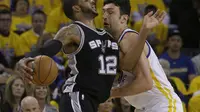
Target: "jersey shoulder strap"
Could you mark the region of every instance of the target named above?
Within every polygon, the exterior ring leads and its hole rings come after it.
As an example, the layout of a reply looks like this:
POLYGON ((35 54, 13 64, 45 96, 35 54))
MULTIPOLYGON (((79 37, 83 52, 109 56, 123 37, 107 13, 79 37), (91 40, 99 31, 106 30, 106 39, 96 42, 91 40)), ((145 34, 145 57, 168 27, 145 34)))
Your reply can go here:
POLYGON ((126 33, 131 32, 138 34, 140 34, 138 32, 129 28, 128 28, 124 30, 121 35, 118 41, 118 43, 120 43, 126 33))

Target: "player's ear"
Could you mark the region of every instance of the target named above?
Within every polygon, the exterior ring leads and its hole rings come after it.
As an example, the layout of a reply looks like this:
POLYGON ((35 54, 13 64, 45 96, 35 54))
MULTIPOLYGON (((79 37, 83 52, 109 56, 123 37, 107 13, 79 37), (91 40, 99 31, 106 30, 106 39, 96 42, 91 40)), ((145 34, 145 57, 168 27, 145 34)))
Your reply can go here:
POLYGON ((75 12, 79 12, 81 9, 78 5, 74 5, 72 8, 75 12))
POLYGON ((127 22, 129 18, 129 16, 127 15, 123 15, 122 18, 122 23, 127 23, 127 22))

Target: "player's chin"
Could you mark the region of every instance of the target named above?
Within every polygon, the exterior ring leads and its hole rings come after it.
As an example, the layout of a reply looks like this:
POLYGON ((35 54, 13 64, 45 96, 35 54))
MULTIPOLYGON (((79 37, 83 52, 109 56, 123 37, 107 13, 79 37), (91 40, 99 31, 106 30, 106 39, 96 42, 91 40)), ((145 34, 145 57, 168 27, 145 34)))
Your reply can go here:
POLYGON ((92 10, 92 13, 96 16, 94 17, 98 16, 98 12, 96 10, 92 10))

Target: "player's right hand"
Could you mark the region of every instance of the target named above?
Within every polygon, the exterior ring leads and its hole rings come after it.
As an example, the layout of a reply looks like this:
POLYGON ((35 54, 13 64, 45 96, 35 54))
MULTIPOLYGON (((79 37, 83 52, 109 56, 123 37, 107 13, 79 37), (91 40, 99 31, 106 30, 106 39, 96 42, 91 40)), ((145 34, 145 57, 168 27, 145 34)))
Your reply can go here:
POLYGON ((27 63, 34 60, 34 58, 24 58, 20 60, 17 64, 17 69, 20 73, 20 76, 25 80, 29 82, 27 83, 31 83, 32 79, 33 79, 32 74, 33 76, 33 70, 27 66, 27 63))

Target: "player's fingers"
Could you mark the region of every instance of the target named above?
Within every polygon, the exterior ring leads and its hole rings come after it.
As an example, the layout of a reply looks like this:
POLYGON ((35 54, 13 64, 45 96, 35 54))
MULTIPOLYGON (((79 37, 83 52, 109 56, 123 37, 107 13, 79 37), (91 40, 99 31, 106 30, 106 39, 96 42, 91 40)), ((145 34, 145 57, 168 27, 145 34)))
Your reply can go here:
POLYGON ((19 74, 22 74, 23 78, 29 79, 31 82, 33 78, 32 74, 26 72, 25 70, 21 69, 20 71, 21 73, 19 74))
POLYGON ((153 11, 152 11, 148 13, 147 16, 150 17, 153 15, 153 11))
POLYGON ((160 9, 159 11, 159 8, 153 16, 156 18, 159 16, 160 9))
POLYGON ((163 10, 158 19, 159 22, 162 22, 166 15, 166 12, 164 11, 163 10))
POLYGON ((27 83, 29 84, 33 84, 32 81, 26 78, 22 79, 27 83))
POLYGON ((34 58, 27 58, 24 62, 22 66, 25 67, 23 68, 29 72, 33 72, 32 68, 30 68, 25 64, 28 64, 28 62, 34 61, 34 58))

